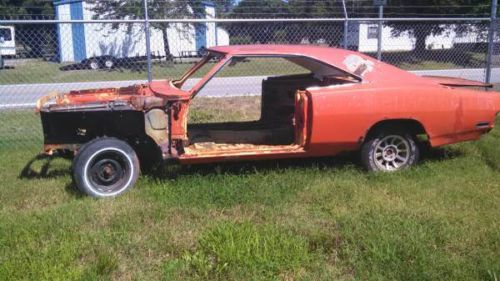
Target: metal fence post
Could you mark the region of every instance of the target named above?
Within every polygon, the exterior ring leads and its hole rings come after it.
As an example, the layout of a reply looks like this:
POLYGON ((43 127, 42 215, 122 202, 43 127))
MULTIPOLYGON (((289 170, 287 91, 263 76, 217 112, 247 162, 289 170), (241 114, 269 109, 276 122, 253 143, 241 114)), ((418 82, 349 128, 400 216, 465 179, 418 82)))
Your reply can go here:
POLYGON ((486 74, 485 81, 486 83, 490 83, 491 79, 492 59, 493 52, 494 48, 494 42, 496 23, 496 14, 497 10, 498 0, 492 0, 491 7, 491 13, 490 24, 488 34, 488 49, 486 65, 486 74))
POLYGON ((348 26, 349 28, 348 16, 346 7, 345 0, 342 0, 343 9, 344 15, 344 25, 343 42, 343 48, 346 49, 348 48, 348 26))
POLYGON ((148 13, 148 9, 147 0, 143 0, 144 6, 144 21, 145 27, 146 45, 147 65, 147 71, 148 81, 151 82, 152 80, 152 71, 151 52, 150 31, 150 26, 148 13))
POLYGON ((379 16, 378 31, 377 54, 377 58, 380 62, 382 59, 382 41, 383 23, 382 21, 383 17, 383 11, 384 7, 381 3, 381 5, 379 5, 379 16))

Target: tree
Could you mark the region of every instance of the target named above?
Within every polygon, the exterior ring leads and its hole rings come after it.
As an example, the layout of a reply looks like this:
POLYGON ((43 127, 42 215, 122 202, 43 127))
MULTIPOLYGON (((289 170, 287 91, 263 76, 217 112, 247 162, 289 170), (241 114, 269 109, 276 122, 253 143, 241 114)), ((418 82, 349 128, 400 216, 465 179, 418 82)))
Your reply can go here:
MULTIPOLYGON (((202 0, 147 0, 148 10, 148 15, 150 19, 166 19, 190 17, 199 18, 203 18, 205 15, 204 5, 202 0)), ((132 1, 128 0, 117 0, 113 1, 103 0, 90 0, 89 3, 93 4, 92 10, 96 13, 96 18, 107 19, 144 19, 144 10, 143 1, 139 0, 132 1)), ((168 30, 171 24, 164 22, 150 24, 154 27, 158 29, 162 32, 164 44, 164 50, 167 57, 170 55, 170 46, 168 40, 168 30)), ((117 30, 120 24, 113 24, 112 27, 117 30)))
MULTIPOLYGON (((490 12, 490 8, 491 0, 422 0, 417 2, 404 0, 389 0, 384 12, 391 17, 461 17, 459 16, 468 17, 488 16, 490 12)), ((392 27, 394 35, 399 35, 406 32, 415 38, 415 46, 416 54, 421 54, 425 52, 426 48, 426 38, 431 35, 439 35, 450 29, 443 27, 443 25, 436 23, 400 22, 388 23, 392 27)), ((469 30, 467 25, 455 23, 455 31, 463 32, 469 30)))
POLYGON ((236 3, 236 1, 234 0, 215 0, 213 1, 216 7, 216 13, 217 17, 224 17, 231 12, 236 3))
MULTIPOLYGON (((55 54, 56 45, 56 36, 55 25, 51 24, 36 25, 34 24, 20 24, 16 26, 16 44, 21 44, 29 57, 41 57, 55 54)), ((24 19, 28 20, 49 19, 54 19, 54 9, 52 1, 40 0, 0 0, 0 19, 24 19)))
MULTIPOLYGON (((307 39, 313 42, 324 41, 331 46, 336 46, 340 45, 343 32, 343 22, 319 22, 317 23, 309 22, 307 23, 291 24, 293 33, 288 35, 292 37, 294 33, 297 40, 307 39)), ((322 1, 312 0, 290 0, 288 2, 289 16, 296 18, 342 18, 344 15, 341 2, 337 0, 326 0, 322 1)), ((300 43, 296 41, 290 41, 294 43, 300 43)))
POLYGON ((47 17, 52 17, 54 14, 54 10, 52 1, 40 0, 0 0, 0 17, 6 19, 18 18, 31 19, 43 19, 47 17))
MULTIPOLYGON (((258 42, 263 43, 267 43, 274 40, 277 31, 284 29, 282 25, 274 23, 253 23, 247 22, 245 23, 232 23, 226 25, 229 32, 232 37, 231 42, 237 44, 245 44, 258 42)), ((229 16, 233 18, 250 18, 279 18, 286 17, 288 13, 287 6, 285 2, 281 0, 242 0, 232 10, 229 16)))

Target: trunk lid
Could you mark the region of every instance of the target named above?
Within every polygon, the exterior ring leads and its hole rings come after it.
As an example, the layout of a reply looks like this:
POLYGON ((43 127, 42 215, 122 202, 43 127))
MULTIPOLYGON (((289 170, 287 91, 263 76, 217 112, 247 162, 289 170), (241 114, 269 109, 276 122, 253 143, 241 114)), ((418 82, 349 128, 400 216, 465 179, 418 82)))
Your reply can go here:
POLYGON ((479 81, 468 80, 466 79, 453 77, 439 76, 421 76, 436 83, 444 86, 455 87, 480 87, 489 88, 493 87, 493 85, 488 83, 484 83, 479 81))

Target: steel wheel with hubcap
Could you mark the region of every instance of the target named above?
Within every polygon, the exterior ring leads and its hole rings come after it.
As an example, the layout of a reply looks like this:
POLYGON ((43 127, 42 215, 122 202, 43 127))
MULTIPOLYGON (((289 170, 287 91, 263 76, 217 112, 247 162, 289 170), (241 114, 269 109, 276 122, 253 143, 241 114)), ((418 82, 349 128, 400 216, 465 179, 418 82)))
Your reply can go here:
POLYGON ((136 153, 126 142, 113 138, 101 138, 84 145, 77 154, 73 162, 73 177, 78 188, 89 195, 98 198, 115 196, 121 194, 134 185, 139 175, 139 162, 136 153))
POLYGON ((412 136, 408 133, 388 132, 381 132, 370 138, 365 142, 362 148, 361 153, 363 165, 369 170, 374 171, 381 171, 390 172, 403 169, 415 164, 419 158, 419 150, 412 136))

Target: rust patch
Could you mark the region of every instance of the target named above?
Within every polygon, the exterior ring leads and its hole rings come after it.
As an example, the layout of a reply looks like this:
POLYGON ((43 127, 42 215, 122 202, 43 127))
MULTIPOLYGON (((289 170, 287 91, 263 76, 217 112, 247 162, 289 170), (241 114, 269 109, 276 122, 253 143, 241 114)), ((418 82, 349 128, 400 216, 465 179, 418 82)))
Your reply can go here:
POLYGON ((45 144, 43 147, 43 149, 42 154, 49 155, 49 156, 54 155, 55 152, 59 150, 66 150, 73 151, 77 151, 81 145, 79 144, 45 144))
POLYGON ((302 149, 301 146, 293 144, 294 145, 266 145, 244 144, 229 144, 223 143, 206 142, 202 143, 196 143, 185 148, 186 156, 195 156, 199 157, 208 156, 232 156, 254 154, 279 153, 283 153, 297 151, 302 149))

